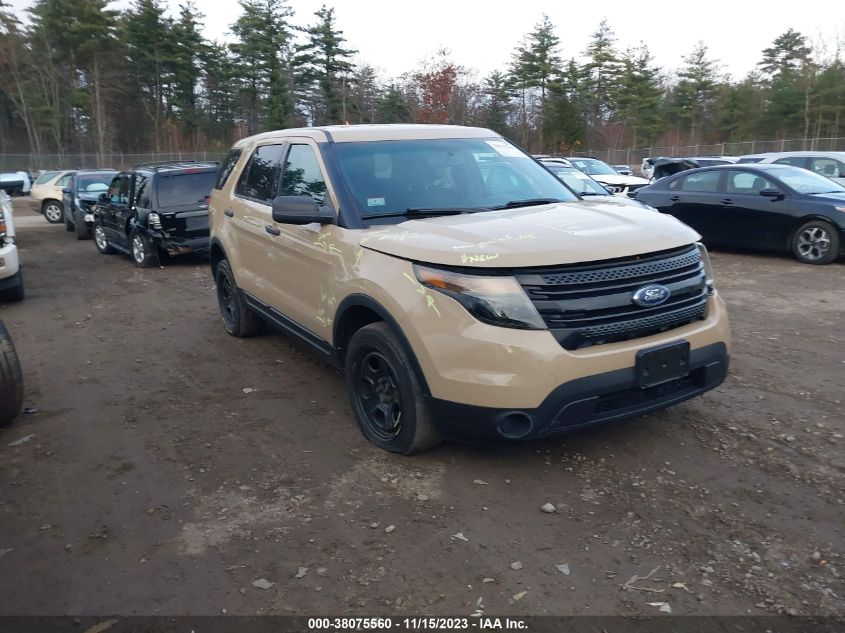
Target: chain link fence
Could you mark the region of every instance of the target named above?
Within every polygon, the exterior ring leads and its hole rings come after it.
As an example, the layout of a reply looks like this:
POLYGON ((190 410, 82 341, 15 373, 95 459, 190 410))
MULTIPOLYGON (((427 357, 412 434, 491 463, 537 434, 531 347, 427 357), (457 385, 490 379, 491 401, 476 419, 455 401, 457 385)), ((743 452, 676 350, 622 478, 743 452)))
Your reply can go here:
POLYGON ((166 161, 221 161, 225 156, 227 152, 211 152, 207 152, 139 153, 111 153, 100 156, 94 153, 84 154, 0 154, 0 171, 10 171, 23 170, 40 171, 102 167, 107 168, 126 169, 138 164, 144 163, 166 161))
MULTIPOLYGON (((792 151, 845 151, 845 137, 834 137, 765 141, 751 141, 675 146, 602 150, 575 153, 582 156, 592 156, 612 165, 627 165, 638 171, 643 159, 649 157, 739 156, 758 153, 792 151)), ((164 161, 181 161, 188 160, 221 161, 227 152, 204 152, 144 153, 111 153, 98 157, 96 153, 82 154, 0 154, 0 171, 29 170, 49 170, 106 167, 118 169, 125 169, 140 163, 164 161)))
POLYGON ((800 151, 845 151, 845 138, 841 137, 825 138, 793 139, 769 141, 751 141, 664 147, 654 147, 631 149, 615 149, 576 153, 581 156, 592 156, 612 165, 628 165, 638 172, 644 158, 661 156, 670 157, 738 156, 771 152, 800 151))

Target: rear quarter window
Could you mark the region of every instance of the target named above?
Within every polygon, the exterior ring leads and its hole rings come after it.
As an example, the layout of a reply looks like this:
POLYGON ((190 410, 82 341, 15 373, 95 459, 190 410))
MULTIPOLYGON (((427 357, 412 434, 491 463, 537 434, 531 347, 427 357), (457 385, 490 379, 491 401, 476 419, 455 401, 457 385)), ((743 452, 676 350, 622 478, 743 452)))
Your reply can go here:
POLYGON ((242 149, 232 149, 218 169, 216 180, 214 185, 214 189, 220 190, 225 184, 233 170, 242 153, 242 149))

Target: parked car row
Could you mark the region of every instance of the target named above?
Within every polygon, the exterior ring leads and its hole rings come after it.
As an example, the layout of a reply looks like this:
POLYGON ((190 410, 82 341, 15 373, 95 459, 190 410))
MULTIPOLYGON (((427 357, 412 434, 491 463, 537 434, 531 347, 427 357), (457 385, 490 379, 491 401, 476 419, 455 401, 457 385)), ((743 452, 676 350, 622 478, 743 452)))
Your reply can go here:
POLYGON ((45 175, 31 201, 33 209, 41 211, 49 223, 64 222, 67 232, 74 232, 78 240, 94 238, 96 248, 105 255, 119 251, 129 255, 138 267, 158 265, 162 256, 173 256, 192 252, 202 254, 208 253, 208 201, 218 168, 215 162, 184 161, 140 164, 128 170, 98 169, 57 172, 45 175))
POLYGON ((633 192, 637 189, 648 184, 648 180, 634 176, 630 170, 626 173, 611 166, 598 159, 590 157, 573 157, 538 155, 534 157, 546 164, 556 163, 575 168, 601 184, 611 189, 613 193, 625 196, 632 196, 633 192))
POLYGON ((732 247, 753 248, 791 252, 800 262, 811 264, 829 264, 840 256, 845 238, 845 187, 832 179, 806 169, 772 161, 768 163, 741 163, 685 170, 658 180, 636 192, 636 199, 677 218, 698 231, 709 244, 732 247))

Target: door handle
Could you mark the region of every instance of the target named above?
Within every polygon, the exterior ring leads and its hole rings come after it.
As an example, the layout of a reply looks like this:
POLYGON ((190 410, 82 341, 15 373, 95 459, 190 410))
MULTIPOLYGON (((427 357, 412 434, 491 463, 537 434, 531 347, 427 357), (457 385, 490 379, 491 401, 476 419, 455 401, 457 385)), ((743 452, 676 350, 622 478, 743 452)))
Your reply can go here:
POLYGON ((671 197, 670 196, 670 201, 675 202, 679 201, 680 199, 680 197, 676 195, 671 197))
POLYGON ((228 217, 234 217, 234 213, 232 209, 227 209, 224 211, 224 215, 228 217))
POLYGON ((280 235, 281 231, 277 228, 275 226, 269 225, 265 225, 265 231, 270 234, 276 236, 280 235))
POLYGON ((734 204, 732 200, 733 199, 722 199, 721 202, 723 205, 730 206, 734 204))

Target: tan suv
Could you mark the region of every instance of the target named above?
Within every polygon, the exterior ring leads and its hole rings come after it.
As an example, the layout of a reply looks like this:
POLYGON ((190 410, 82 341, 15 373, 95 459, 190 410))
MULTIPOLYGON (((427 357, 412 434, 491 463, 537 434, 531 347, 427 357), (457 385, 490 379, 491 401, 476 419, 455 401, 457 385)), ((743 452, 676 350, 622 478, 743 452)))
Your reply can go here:
POLYGON ((672 405, 718 386, 728 373, 729 329, 724 303, 713 284, 708 256, 696 232, 673 218, 647 210, 598 204, 587 205, 539 163, 491 130, 451 126, 374 125, 292 129, 266 133, 238 141, 221 167, 210 202, 212 269, 226 331, 240 338, 258 333, 263 322, 271 322, 315 348, 325 360, 344 370, 353 407, 365 437, 384 449, 409 455, 432 446, 444 437, 520 440, 551 435, 672 405))

